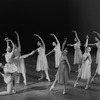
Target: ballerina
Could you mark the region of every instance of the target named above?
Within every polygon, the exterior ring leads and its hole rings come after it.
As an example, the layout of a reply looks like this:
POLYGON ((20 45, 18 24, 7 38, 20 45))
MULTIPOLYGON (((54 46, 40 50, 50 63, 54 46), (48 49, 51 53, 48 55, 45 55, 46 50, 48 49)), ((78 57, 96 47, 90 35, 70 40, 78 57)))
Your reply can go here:
POLYGON ((94 75, 91 80, 91 82, 93 82, 97 74, 100 75, 100 39, 99 38, 100 38, 100 34, 95 31, 92 32, 96 33, 99 37, 98 39, 96 36, 95 39, 96 43, 90 44, 87 45, 96 46, 97 47, 96 60, 97 67, 94 75))
POLYGON ((3 66, 0 62, 0 68, 2 68, 1 72, 0 70, 2 76, 4 77, 4 81, 7 85, 7 91, 0 92, 0 95, 3 95, 12 93, 16 93, 15 89, 15 85, 16 81, 15 83, 17 76, 17 67, 12 60, 13 56, 12 58, 14 50, 14 45, 12 41, 13 40, 11 40, 7 38, 5 40, 7 43, 7 47, 6 51, 7 51, 5 55, 5 59, 7 63, 3 66), (13 47, 11 51, 11 47, 9 45, 9 40, 11 42, 13 47))
POLYGON ((63 41, 62 49, 62 53, 60 59, 60 63, 56 74, 55 79, 51 87, 50 86, 50 91, 53 89, 57 82, 64 83, 64 87, 63 94, 66 94, 66 90, 68 79, 68 69, 66 68, 69 68, 69 73, 71 69, 67 56, 66 56, 68 52, 66 48, 64 50, 64 47, 66 43, 66 39, 67 40, 66 38, 64 42, 63 41))
POLYGON ((46 75, 46 79, 50 82, 49 74, 48 73, 48 69, 49 69, 47 60, 45 52, 45 46, 44 42, 41 37, 37 34, 34 34, 34 36, 36 36, 40 39, 42 43, 41 44, 38 40, 37 44, 39 47, 39 48, 35 50, 38 52, 37 62, 36 67, 36 71, 40 71, 41 73, 41 78, 39 78, 39 80, 43 79, 43 71, 44 71, 46 75))
MULTIPOLYGON (((12 73, 7 66, 3 66, 1 62, 0 65, 0 74, 4 77, 4 81, 7 85, 7 91, 4 91, 0 92, 0 95, 5 95, 9 94, 16 93, 15 86, 15 84, 17 80, 18 79, 14 79, 19 77, 15 77, 17 76, 17 70, 16 73, 12 73), (15 80, 16 80, 16 81, 15 81, 15 80)), ((18 56, 12 59, 13 62, 17 62, 15 61, 19 59, 19 57, 24 59, 25 58, 26 58, 33 54, 34 53, 34 49, 31 53, 20 56, 18 56)))
POLYGON ((91 49, 92 48, 88 47, 88 39, 87 37, 85 47, 85 51, 82 58, 82 65, 80 69, 78 74, 77 79, 74 84, 74 87, 76 87, 76 85, 77 85, 79 80, 82 79, 86 80, 86 84, 85 89, 88 89, 89 81, 90 83, 91 73, 91 65, 92 61, 90 53, 91 49))
POLYGON ((74 32, 76 37, 75 37, 74 41, 77 43, 73 44, 67 44, 67 46, 74 46, 75 51, 74 54, 74 64, 77 64, 78 66, 78 71, 75 72, 78 72, 82 63, 82 52, 80 48, 81 44, 81 42, 78 37, 77 34, 77 32, 75 31, 71 31, 74 32))
POLYGON ((57 68, 59 66, 61 53, 60 44, 60 43, 55 34, 50 34, 50 35, 55 37, 56 41, 57 42, 52 42, 52 45, 55 46, 53 50, 46 55, 47 56, 53 52, 55 52, 55 68, 57 68))
POLYGON ((14 32, 17 36, 18 45, 19 46, 15 45, 14 53, 14 57, 18 57, 17 56, 19 57, 18 62, 18 71, 19 75, 17 83, 21 82, 20 81, 20 72, 22 74, 24 81, 23 81, 26 87, 27 82, 26 77, 26 70, 25 63, 23 58, 20 58, 21 54, 21 46, 19 36, 19 35, 16 31, 14 32))

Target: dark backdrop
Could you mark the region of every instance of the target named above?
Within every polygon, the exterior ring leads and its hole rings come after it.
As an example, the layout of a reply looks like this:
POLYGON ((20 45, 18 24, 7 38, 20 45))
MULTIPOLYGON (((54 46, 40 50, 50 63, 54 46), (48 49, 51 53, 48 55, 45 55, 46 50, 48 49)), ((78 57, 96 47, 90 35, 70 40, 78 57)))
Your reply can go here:
POLYGON ((6 43, 3 41, 5 37, 7 37, 11 38, 14 42, 15 43, 17 43, 16 39, 16 35, 12 32, 16 30, 19 34, 22 48, 22 53, 27 53, 34 49, 38 48, 37 47, 36 42, 37 44, 38 38, 36 38, 32 35, 35 33, 39 34, 43 39, 46 45, 46 47, 48 51, 52 49, 52 41, 55 39, 48 34, 52 33, 56 34, 56 35, 61 43, 62 44, 64 37, 68 36, 67 37, 68 39, 68 43, 74 43, 74 33, 70 32, 75 29, 78 33, 78 35, 82 43, 82 46, 85 42, 85 38, 88 33, 89 37, 89 42, 93 43, 94 42, 94 37, 97 36, 97 35, 92 32, 94 30, 98 32, 100 32, 100 0, 0 0, 0 54, 4 53, 6 48, 6 43))

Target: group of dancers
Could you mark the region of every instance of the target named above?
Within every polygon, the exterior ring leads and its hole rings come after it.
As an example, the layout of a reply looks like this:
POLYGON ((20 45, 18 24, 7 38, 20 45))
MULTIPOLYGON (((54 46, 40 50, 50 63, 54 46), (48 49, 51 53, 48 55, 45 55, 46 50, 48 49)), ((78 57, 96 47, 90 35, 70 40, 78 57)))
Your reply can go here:
POLYGON ((63 94, 66 94, 67 90, 67 85, 69 78, 68 79, 68 74, 71 70, 71 67, 67 57, 68 51, 67 47, 69 46, 73 46, 75 50, 74 55, 74 64, 77 64, 78 66, 78 73, 77 78, 74 84, 74 88, 77 85, 79 80, 82 79, 86 80, 86 84, 85 89, 88 89, 89 83, 91 79, 91 83, 93 81, 94 81, 95 76, 98 74, 100 74, 100 39, 99 41, 100 36, 96 31, 92 31, 95 33, 99 36, 99 38, 95 37, 95 39, 97 42, 98 43, 90 44, 88 42, 89 38, 87 35, 86 40, 86 42, 84 46, 85 50, 83 55, 81 49, 81 42, 79 39, 76 31, 71 31, 75 33, 75 43, 73 44, 67 44, 66 48, 65 46, 67 41, 67 38, 65 38, 63 44, 62 42, 62 47, 61 45, 55 34, 49 34, 54 37, 56 41, 52 42, 52 45, 55 47, 49 53, 45 54, 46 49, 45 44, 43 40, 38 34, 33 34, 41 40, 37 42, 38 48, 34 50, 30 53, 23 55, 21 55, 21 47, 20 42, 19 35, 16 31, 14 32, 17 36, 18 46, 16 44, 15 45, 11 39, 7 38, 3 39, 7 42, 7 46, 6 53, 2 55, 6 56, 5 57, 6 63, 4 66, 1 62, 0 65, 0 72, 3 77, 4 77, 4 81, 7 85, 7 90, 5 91, 0 92, 0 95, 2 95, 16 93, 16 83, 19 83, 20 81, 20 73, 22 74, 24 81, 23 81, 26 86, 27 84, 26 75, 26 71, 24 59, 32 55, 37 52, 38 52, 38 54, 36 66, 36 71, 38 71, 41 73, 41 77, 38 79, 40 80, 44 78, 44 76, 43 72, 45 72, 46 78, 50 83, 50 79, 48 71, 49 69, 48 61, 47 60, 47 56, 48 56, 53 52, 55 52, 55 68, 58 68, 56 73, 54 82, 53 83, 50 88, 50 92, 53 89, 57 82, 59 83, 59 82, 64 84, 63 94), (97 50, 97 56, 96 58, 97 68, 93 77, 91 78, 91 66, 92 62, 91 53, 90 55, 91 48, 88 46, 91 45, 96 45, 98 49, 97 50), (10 43, 12 44, 10 47, 10 43))

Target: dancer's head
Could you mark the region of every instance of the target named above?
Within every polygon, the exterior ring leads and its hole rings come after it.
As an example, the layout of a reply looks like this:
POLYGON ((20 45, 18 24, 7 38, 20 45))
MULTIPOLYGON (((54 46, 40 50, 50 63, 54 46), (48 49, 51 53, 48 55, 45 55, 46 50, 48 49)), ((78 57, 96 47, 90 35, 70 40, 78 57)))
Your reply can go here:
POLYGON ((52 45, 55 46, 57 45, 56 42, 52 42, 52 45))
POLYGON ((39 40, 37 43, 38 46, 42 46, 41 42, 39 40))
POLYGON ((6 50, 7 52, 11 52, 11 47, 9 45, 6 50))
POLYGON ((74 41, 77 42, 78 42, 77 38, 75 36, 74 41))
POLYGON ((14 49, 17 49, 17 45, 15 43, 14 45, 14 49))
POLYGON ((68 51, 66 47, 62 52, 63 55, 67 55, 68 51))
POLYGON ((88 46, 86 49, 86 52, 90 52, 91 50, 90 46, 89 48, 88 46))
POLYGON ((95 41, 97 41, 98 43, 99 39, 100 38, 95 37, 95 41))

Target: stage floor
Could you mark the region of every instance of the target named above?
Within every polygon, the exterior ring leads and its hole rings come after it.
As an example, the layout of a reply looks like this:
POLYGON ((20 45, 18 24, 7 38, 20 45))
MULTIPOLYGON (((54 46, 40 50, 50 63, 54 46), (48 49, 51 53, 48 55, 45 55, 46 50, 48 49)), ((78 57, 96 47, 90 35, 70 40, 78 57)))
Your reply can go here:
MULTIPOLYGON (((71 64, 72 70, 69 75, 69 80, 67 88, 67 94, 65 95, 62 94, 63 89, 63 85, 59 84, 57 84, 55 88, 51 91, 49 91, 49 89, 54 79, 54 77, 56 73, 57 69, 50 67, 49 72, 51 80, 51 82, 49 82, 46 80, 37 81, 40 76, 40 74, 39 73, 35 71, 36 59, 30 58, 32 57, 25 59, 25 60, 27 72, 27 86, 24 86, 23 82, 23 78, 21 76, 21 83, 16 86, 17 93, 15 94, 3 96, 0 96, 0 100, 100 100, 100 76, 98 76, 95 78, 95 82, 91 83, 90 82, 89 89, 87 90, 84 89, 85 85, 85 81, 84 80, 80 80, 79 84, 74 89, 73 85, 76 79, 77 73, 74 71, 78 68, 72 64, 73 60, 73 56, 69 56, 69 61, 71 64)), ((6 90, 6 85, 3 81, 3 79, 1 75, 0 76, 0 91, 6 90)), ((95 56, 93 56, 92 59, 93 59, 92 70, 92 74, 93 76, 96 67, 95 62, 95 56)), ((50 66, 54 66, 54 62, 52 58, 49 58, 49 64, 50 66)))

